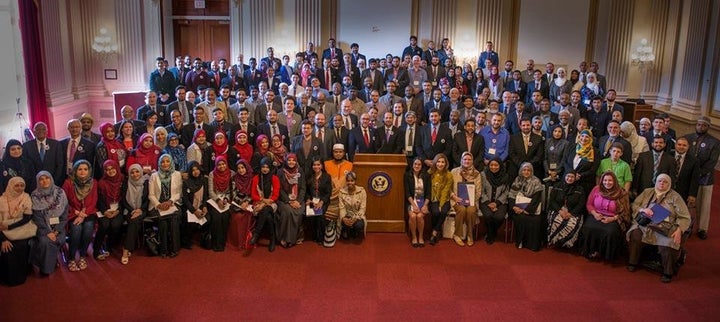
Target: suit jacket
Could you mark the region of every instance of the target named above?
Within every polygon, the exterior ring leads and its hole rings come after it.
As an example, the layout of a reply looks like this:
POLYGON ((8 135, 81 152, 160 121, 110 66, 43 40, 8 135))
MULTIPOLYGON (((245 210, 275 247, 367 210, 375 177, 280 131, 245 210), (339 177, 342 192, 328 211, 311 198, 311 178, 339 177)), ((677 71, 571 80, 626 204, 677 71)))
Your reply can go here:
MULTIPOLYGON (((441 122, 448 122, 450 118, 450 106, 449 102, 445 101, 440 101, 437 105, 440 112, 441 122)), ((430 110, 436 107, 435 101, 432 101, 424 105, 423 120, 427 123, 429 116, 430 110)))
POLYGON ((378 139, 372 128, 367 128, 368 132, 369 140, 366 145, 365 140, 361 126, 352 129, 349 134, 349 149, 347 149, 348 153, 349 160, 353 162, 355 153, 376 153, 376 142, 378 139))
POLYGON ((390 80, 394 80, 398 85, 394 94, 399 96, 403 96, 405 92, 405 88, 409 85, 410 82, 409 75, 406 69, 402 68, 398 68, 397 77, 394 76, 394 68, 389 68, 385 73, 385 83, 390 80))
MULTIPOLYGON (((409 101, 407 97, 402 97, 406 104, 406 112, 411 111, 415 112, 417 118, 417 122, 423 123, 428 121, 427 115, 429 115, 425 113, 423 98, 424 97, 415 95, 409 101)), ((446 120, 442 120, 442 112, 441 114, 441 121, 443 122, 446 120)))
POLYGON ((516 86, 514 80, 504 82, 505 90, 518 93, 520 97, 520 100, 525 101, 526 101, 527 93, 528 89, 527 88, 527 83, 526 83, 521 80, 520 80, 518 85, 516 86))
POLYGON ((279 89, 279 85, 282 81, 280 76, 279 75, 275 75, 272 79, 272 84, 270 84, 270 79, 268 78, 263 78, 262 80, 267 82, 268 84, 268 89, 270 89, 274 91, 274 93, 278 94, 280 93, 279 89))
POLYGON ((372 87, 373 90, 377 90, 380 94, 382 94, 384 83, 384 78, 381 72, 377 69, 373 70, 369 69, 365 69, 361 74, 361 77, 364 83, 364 79, 369 77, 372 78, 371 76, 373 72, 376 74, 375 75, 372 87))
MULTIPOLYGON (((160 104, 156 104, 156 111, 158 118, 156 124, 160 125, 165 126, 169 124, 169 118, 166 112, 166 106, 160 104)), ((136 109, 137 113, 136 118, 144 122, 147 120, 147 114, 150 110, 151 112, 151 108, 148 104, 141 106, 136 109)))
MULTIPOLYGON (((632 187, 638 194, 642 192, 646 189, 654 186, 654 152, 653 150, 640 153, 637 159, 633 173, 633 180, 632 187)), ((675 181, 675 174, 676 170, 674 157, 669 152, 663 152, 658 165, 657 171, 657 175, 664 173, 670 176, 673 182, 675 181)))
POLYGON ((325 69, 321 68, 318 68, 315 73, 315 76, 319 79, 321 88, 328 90, 329 86, 331 88, 332 84, 339 81, 337 73, 334 69, 330 68, 329 67, 330 75, 330 84, 327 83, 325 72, 325 69))
MULTIPOLYGON (((191 123, 195 121, 194 120, 193 111, 195 106, 192 102, 186 101, 185 102, 185 110, 180 112, 186 115, 188 115, 190 124, 191 123)), ((172 111, 175 110, 179 109, 179 102, 176 100, 166 106, 165 110, 165 114, 168 119, 170 125, 171 121, 171 117, 170 116, 172 111)))
POLYGON ((175 78, 177 84, 180 85, 184 85, 185 80, 184 77, 190 70, 190 68, 173 66, 167 70, 172 73, 175 78))
MULTIPOLYGON (((332 158, 331 151, 332 153, 332 147, 335 143, 335 131, 329 127, 324 127, 324 136, 321 141, 322 146, 320 151, 321 157, 324 161, 332 158)), ((319 139, 318 134, 319 129, 315 126, 313 128, 313 136, 319 139)))
POLYGON ((564 170, 572 169, 576 171, 576 173, 580 175, 580 180, 576 181, 587 191, 590 191, 591 188, 596 185, 596 173, 601 160, 601 159, 596 148, 593 152, 594 153, 593 162, 584 159, 579 162, 577 166, 574 166, 574 160, 577 153, 568 153, 566 154, 564 170))
POLYGON ((518 133, 511 135, 509 144, 508 173, 512 176, 517 175, 520 165, 525 162, 529 162, 533 164, 534 170, 534 174, 539 177, 542 173, 543 169, 544 149, 544 139, 540 136, 531 132, 527 154, 525 151, 522 133, 518 132, 518 133))
MULTIPOLYGON (((255 107, 254 116, 254 122, 256 125, 261 124, 267 121, 267 116, 268 108, 266 102, 262 101, 255 107)), ((276 111, 278 114, 282 112, 282 104, 276 102, 272 102, 272 109, 276 111)))
POLYGON ((391 127, 391 133, 388 138, 385 126, 381 125, 375 129, 376 137, 377 137, 375 149, 376 149, 377 153, 390 154, 397 154, 402 153, 404 137, 404 133, 399 128, 395 127, 391 127))
POLYGON ((446 76, 446 72, 445 68, 441 65, 437 66, 437 73, 433 73, 433 67, 435 66, 430 65, 426 68, 427 76, 428 74, 428 79, 434 87, 437 87, 440 82, 440 80, 446 76))
MULTIPOLYGON (((527 87, 526 91, 525 100, 527 104, 531 104, 532 94, 535 90, 535 82, 533 81, 529 81, 531 82, 527 82, 526 87, 527 87)), ((549 98, 549 87, 548 83, 541 81, 540 86, 540 93, 541 91, 543 97, 545 98, 549 98)))
POLYGON ((338 75, 338 79, 341 80, 346 76, 350 76, 352 83, 352 85, 359 89, 363 87, 360 75, 361 75, 360 71, 357 67, 353 66, 351 66, 350 70, 350 74, 347 73, 347 69, 345 67, 339 70, 338 75))
MULTIPOLYGON (((234 145, 235 141, 235 135, 238 129, 238 126, 227 121, 224 121, 222 125, 223 132, 226 136, 227 141, 228 141, 230 146, 234 145)), ((207 134, 207 138, 209 142, 212 142, 216 133, 220 131, 220 123, 214 120, 209 123, 210 129, 210 133, 207 134)))
POLYGON ((359 54, 355 54, 351 52, 350 53, 349 52, 353 66, 356 66, 358 62, 358 60, 362 59, 365 60, 368 65, 369 65, 369 62, 367 62, 366 56, 362 54, 358 53, 359 54))
POLYGON ((288 124, 288 117, 286 113, 278 114, 278 123, 286 126, 288 130, 288 134, 290 138, 294 138, 296 136, 300 134, 301 125, 302 119, 299 114, 293 112, 290 116, 291 120, 291 124, 288 124))
MULTIPOLYGON (((140 128, 146 126, 145 122, 140 120, 135 119, 133 120, 132 121, 134 130, 138 128, 140 128)), ((116 138, 119 134, 120 132, 120 126, 124 121, 125 120, 121 120, 113 125, 114 128, 116 133, 116 138)))
POLYGON ((317 138, 313 135, 311 138, 311 147, 308 155, 304 155, 303 142, 304 138, 303 135, 298 135, 292 138, 289 151, 296 154, 299 167, 303 170, 303 176, 309 176, 312 172, 312 160, 315 158, 321 158, 323 154, 324 147, 322 142, 317 138))
POLYGON ((55 185, 60 186, 64 183, 63 179, 66 175, 64 151, 58 141, 50 138, 45 138, 46 150, 44 159, 41 159, 38 146, 37 139, 31 140, 23 144, 23 156, 26 157, 35 173, 44 170, 51 173, 55 182, 55 185))
MULTIPOLYGON (((352 125, 352 129, 356 128, 360 125, 359 124, 358 116, 354 114, 350 114, 348 115, 350 118, 350 122, 352 125)), ((331 126, 332 127, 334 128, 334 126, 332 122, 328 122, 331 126)), ((348 127, 346 126, 342 126, 346 128, 348 127)), ((348 130, 351 130, 349 127, 348 130)), ((343 115, 341 114, 340 114, 341 116, 343 115)), ((343 118, 344 120, 344 115, 343 118)))
POLYGON ((699 169, 696 158, 688 152, 685 155, 679 172, 676 179, 673 182, 673 189, 677 191, 686 201, 689 196, 697 197, 698 187, 699 169))
POLYGON ((322 113, 326 116, 326 120, 328 124, 331 124, 332 122, 331 118, 336 114, 338 113, 336 104, 330 102, 326 102, 321 107, 320 105, 316 103, 316 105, 315 109, 316 113, 322 113))
POLYGON ((154 70, 150 75, 148 83, 150 90, 156 92, 158 96, 165 94, 169 94, 170 100, 171 101, 175 100, 175 88, 178 84, 176 77, 172 72, 166 70, 161 77, 159 70, 154 70))
MULTIPOLYGON (((344 64, 343 57, 343 53, 341 49, 337 47, 335 49, 335 57, 337 57, 340 63, 341 68, 344 64)), ((332 57, 331 49, 329 48, 328 48, 323 51, 322 55, 322 59, 331 59, 332 57)))
MULTIPOLYGON (((614 142, 622 144, 623 148, 623 153, 621 157, 623 161, 627 162, 628 165, 632 164, 632 146, 627 140, 620 136, 615 138, 614 142)), ((597 147, 602 159, 610 157, 609 153, 610 147, 606 154, 605 151, 606 144, 609 138, 609 135, 606 135, 597 140, 598 144, 597 147)))
POLYGON ((258 85, 262 80, 262 73, 258 70, 257 69, 253 71, 249 68, 245 70, 243 77, 245 81, 246 86, 248 86, 252 85, 257 87, 258 85))
POLYGON ((513 110, 513 112, 507 114, 506 117, 506 122, 505 126, 508 131, 512 135, 519 133, 520 133, 520 127, 519 122, 521 119, 526 117, 528 118, 532 117, 530 113, 524 112, 522 113, 521 118, 518 118, 517 112, 513 110))
POLYGON ((418 157, 424 160, 432 160, 438 153, 443 153, 450 158, 452 151, 452 137, 451 130, 447 127, 438 125, 437 135, 434 144, 432 141, 432 128, 431 124, 427 124, 419 129, 420 139, 415 141, 415 149, 418 157))
POLYGON ((185 127, 189 127, 185 125, 182 126, 178 129, 175 128, 173 124, 164 127, 168 133, 169 134, 173 133, 177 135, 179 139, 179 143, 183 145, 184 147, 188 147, 191 143, 192 137, 188 138, 184 135, 183 131, 185 127))
POLYGON ((453 150, 452 154, 455 166, 459 166, 461 163, 461 157, 464 152, 470 152, 473 156, 474 166, 479 171, 483 171, 484 167, 484 154, 485 144, 484 137, 478 134, 474 134, 472 139, 471 146, 468 148, 467 139, 467 134, 464 130, 456 134, 454 138, 453 150))
MULTIPOLYGON (((600 109, 600 112, 596 112, 593 108, 587 112, 588 126, 592 129, 593 137, 598 138, 604 136, 606 133, 608 124, 611 119, 611 116, 606 110, 600 109)), ((648 141, 649 144, 653 141, 648 141)))
MULTIPOLYGON (((102 177, 103 171, 102 165, 96 164, 96 160, 95 156, 96 146, 93 142, 84 138, 80 137, 80 140, 76 147, 76 152, 75 152, 73 160, 70 161, 71 164, 79 160, 87 160, 92 165, 93 175, 97 178, 102 177)), ((61 150, 63 153, 65 164, 67 163, 67 153, 70 142, 70 136, 60 141, 61 150)))
POLYGON ((337 132, 337 129, 331 128, 330 129, 333 133, 333 140, 334 140, 330 146, 330 148, 327 152, 328 156, 328 160, 332 158, 332 145, 337 144, 343 144, 345 148, 346 152, 348 152, 349 146, 349 142, 350 130, 344 127, 339 128, 340 133, 339 137, 336 132, 337 132))
MULTIPOLYGON (((674 140, 670 134, 669 133, 665 133, 661 135, 665 140, 665 142, 666 146, 664 151, 667 152, 673 152, 674 150, 674 140)), ((650 131, 644 135, 647 141, 649 146, 652 146, 652 143, 654 139, 654 131, 650 131)))
MULTIPOLYGON (((278 128, 279 133, 282 137, 283 143, 288 150, 290 146, 290 139, 288 130, 287 126, 283 125, 278 122, 276 124, 278 128)), ((266 135, 272 143, 272 138, 270 125, 267 121, 257 126, 257 133, 256 137, 262 134, 266 135)))
MULTIPOLYGON (((184 126, 182 130, 182 142, 189 142, 189 144, 192 144, 195 131, 197 130, 197 123, 191 123, 184 126)), ((212 141, 212 135, 214 134, 213 129, 208 123, 203 123, 200 128, 205 131, 208 142, 212 141)), ((186 148, 190 146, 188 145, 186 148)))

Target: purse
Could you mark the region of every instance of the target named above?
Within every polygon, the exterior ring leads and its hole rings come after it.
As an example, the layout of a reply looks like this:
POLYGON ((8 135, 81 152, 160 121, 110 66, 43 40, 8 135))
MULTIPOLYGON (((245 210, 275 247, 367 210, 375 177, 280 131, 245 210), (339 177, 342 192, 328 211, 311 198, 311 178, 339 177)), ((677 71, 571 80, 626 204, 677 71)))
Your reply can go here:
POLYGON ((672 236, 679 227, 675 224, 665 221, 661 221, 660 223, 656 224, 651 224, 647 225, 647 227, 655 232, 663 235, 667 237, 668 237, 672 236))
MULTIPOLYGON (((30 221, 25 224, 19 227, 13 228, 15 229, 3 231, 3 233, 8 240, 14 241, 28 239, 37 236, 37 227, 33 221, 30 221)), ((23 218, 16 218, 18 219, 9 220, 4 223, 10 225, 15 223, 21 220, 23 218)))

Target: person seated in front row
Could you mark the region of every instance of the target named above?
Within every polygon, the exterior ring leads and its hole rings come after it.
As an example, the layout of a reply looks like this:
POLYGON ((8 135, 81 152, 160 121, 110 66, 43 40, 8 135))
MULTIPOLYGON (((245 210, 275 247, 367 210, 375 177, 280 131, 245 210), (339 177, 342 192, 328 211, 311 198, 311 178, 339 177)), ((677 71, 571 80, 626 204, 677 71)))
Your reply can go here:
POLYGON ((542 183, 533 173, 533 165, 528 162, 524 162, 520 166, 518 175, 510 186, 510 190, 508 196, 508 208, 511 210, 516 247, 521 248, 525 248, 535 251, 539 251, 541 247, 544 237, 544 233, 542 229, 542 221, 540 217, 542 193, 544 187, 542 183))
POLYGON ((592 189, 587 199, 586 205, 588 213, 583 224, 580 240, 580 252, 590 260, 602 258, 608 261, 614 260, 621 250, 623 243, 622 236, 626 232, 630 217, 629 195, 620 185, 613 171, 607 171, 600 176, 599 184, 592 189))
POLYGON ((365 189, 361 186, 356 185, 357 175, 351 171, 345 174, 346 186, 340 190, 339 199, 339 216, 341 233, 342 239, 357 238, 363 239, 366 227, 366 209, 367 195, 365 189))
POLYGON ((412 168, 406 172, 404 179, 405 181, 405 196, 408 202, 408 225, 410 229, 412 241, 411 243, 412 247, 424 247, 424 232, 425 222, 424 217, 429 213, 429 209, 428 205, 431 197, 431 187, 430 176, 423 168, 422 160, 416 157, 412 164, 412 168))

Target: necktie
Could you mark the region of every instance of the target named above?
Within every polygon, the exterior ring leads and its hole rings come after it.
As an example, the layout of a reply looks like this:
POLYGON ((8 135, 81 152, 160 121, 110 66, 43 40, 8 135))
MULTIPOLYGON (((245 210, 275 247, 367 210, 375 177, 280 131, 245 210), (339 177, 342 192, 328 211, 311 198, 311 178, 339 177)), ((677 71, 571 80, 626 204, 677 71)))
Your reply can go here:
POLYGON ((73 138, 71 141, 71 142, 69 154, 69 159, 68 159, 70 163, 74 162, 74 158, 76 151, 77 147, 76 142, 73 138))
POLYGON ((277 124, 272 126, 271 137, 274 137, 278 132, 277 124))
POLYGON ((188 112, 185 106, 185 101, 181 101, 180 103, 179 101, 179 108, 180 112, 183 117, 183 124, 188 124, 190 122, 188 112))
POLYGON ((321 142, 324 142, 324 129, 321 128, 319 132, 319 138, 321 142))
POLYGON ((524 135, 523 133, 523 140, 525 152, 526 154, 528 153, 529 145, 529 135, 524 135))
POLYGON ((328 90, 330 90, 332 86, 332 83, 330 75, 330 70, 328 69, 326 69, 325 75, 325 79, 326 85, 328 90))
POLYGON ((614 138, 610 137, 608 139, 604 148, 604 154, 607 155, 610 148, 614 142, 614 138))
POLYGON ((431 138, 431 143, 434 144, 435 144, 437 136, 437 127, 434 126, 432 131, 431 138))
POLYGON ((539 90, 540 88, 540 83, 538 82, 535 83, 536 87, 535 86, 536 90, 539 90))
POLYGON ((654 183, 656 179, 658 174, 658 172, 657 174, 660 157, 660 154, 656 152, 653 152, 654 159, 653 174, 653 181, 654 183))
POLYGON ((385 128, 387 129, 385 129, 386 135, 386 143, 389 142, 390 137, 392 133, 392 129, 385 128))
POLYGON ((39 146, 39 152, 41 160, 42 161, 44 161, 46 147, 44 143, 42 141, 39 146))
POLYGON ((364 130, 363 128, 364 138, 364 142, 367 148, 368 146, 369 148, 369 134, 367 128, 365 128, 364 130))
POLYGON ((682 163, 682 155, 680 154, 679 153, 676 157, 676 176, 674 177, 679 178, 679 174, 681 169, 682 163))
POLYGON ((352 129, 352 124, 350 120, 349 116, 346 116, 344 117, 345 121, 345 127, 349 129, 349 130, 352 129))
POLYGON ((331 48, 331 59, 334 58, 335 58, 335 49, 333 48, 331 48))
POLYGON ((335 139, 336 143, 340 141, 341 137, 341 130, 340 128, 336 128, 335 130, 336 136, 335 134, 335 139))
POLYGON ((395 127, 399 127, 400 125, 400 118, 396 115, 393 123, 395 127))

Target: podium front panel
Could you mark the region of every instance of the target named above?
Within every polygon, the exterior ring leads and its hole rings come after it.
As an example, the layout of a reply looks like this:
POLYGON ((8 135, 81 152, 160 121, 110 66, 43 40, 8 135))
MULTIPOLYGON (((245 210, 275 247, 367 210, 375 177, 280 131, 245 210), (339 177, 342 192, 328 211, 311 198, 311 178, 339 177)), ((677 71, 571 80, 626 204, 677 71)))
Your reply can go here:
POLYGON ((358 178, 356 184, 363 186, 367 192, 367 205, 366 209, 367 227, 367 232, 404 232, 405 228, 404 211, 405 213, 404 191, 405 191, 403 178, 407 163, 405 155, 401 154, 356 154, 353 163, 353 169, 356 173, 358 178))

